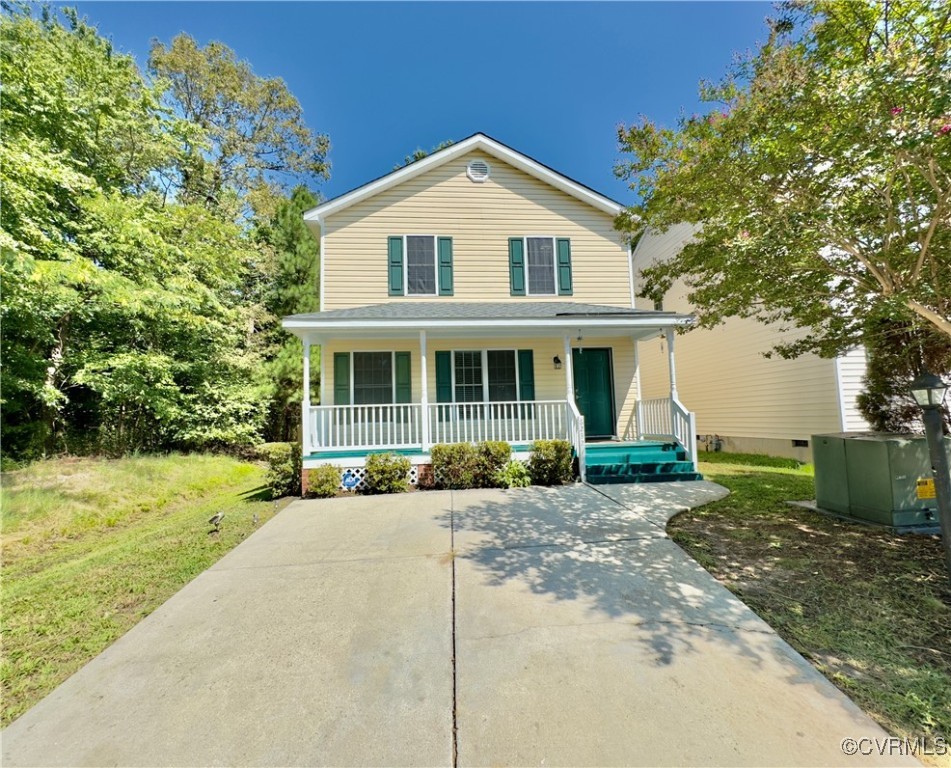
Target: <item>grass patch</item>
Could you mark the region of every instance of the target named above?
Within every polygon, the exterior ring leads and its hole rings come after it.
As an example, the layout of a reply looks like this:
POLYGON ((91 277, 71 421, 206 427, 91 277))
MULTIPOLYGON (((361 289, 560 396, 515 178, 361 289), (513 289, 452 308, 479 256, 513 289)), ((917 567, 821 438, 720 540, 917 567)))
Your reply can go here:
POLYGON ((786 640, 885 728, 898 737, 951 738, 951 595, 939 537, 891 534, 786 505, 785 501, 815 498, 812 468, 748 465, 742 455, 701 454, 700 471, 709 479, 730 488, 732 495, 720 501, 676 516, 668 527, 673 539, 773 627, 786 640))
POLYGON ((111 460, 63 459, 44 461, 2 475, 3 569, 2 616, 3 654, 0 669, 3 726, 13 720, 250 534, 256 526, 273 516, 276 504, 260 500, 264 468, 224 456, 172 455, 111 460), (208 517, 222 510, 226 514, 219 534, 209 534, 208 517))

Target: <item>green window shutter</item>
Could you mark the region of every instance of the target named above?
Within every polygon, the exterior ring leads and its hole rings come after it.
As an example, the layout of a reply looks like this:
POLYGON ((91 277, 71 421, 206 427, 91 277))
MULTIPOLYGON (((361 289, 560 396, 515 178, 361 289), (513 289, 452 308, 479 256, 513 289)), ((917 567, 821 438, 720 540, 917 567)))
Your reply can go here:
POLYGON ((350 405, 350 354, 345 352, 336 352, 333 357, 334 377, 334 405, 350 405))
POLYGON ((400 236, 392 236, 388 238, 388 271, 389 295, 394 296, 402 296, 404 293, 403 282, 403 238, 400 236))
POLYGON ((438 240, 438 266, 439 288, 439 295, 448 296, 453 296, 453 265, 452 238, 448 237, 440 237, 438 240))
POLYGON ((524 242, 521 238, 509 238, 510 294, 514 296, 522 296, 526 295, 525 280, 524 242))
POLYGON ((573 291, 572 286, 571 258, 570 245, 570 239, 557 239, 557 246, 558 291, 559 295, 572 295, 573 291))
POLYGON ((411 364, 411 357, 409 352, 395 352, 395 378, 396 382, 395 397, 395 403, 399 404, 404 403, 410 403, 412 399, 411 364))
POLYGON ((535 400, 535 388, 533 358, 533 351, 529 349, 527 350, 518 350, 519 395, 521 400, 535 400))
POLYGON ((437 403, 448 403, 452 402, 452 362, 450 351, 435 351, 435 358, 436 380, 436 395, 437 403))

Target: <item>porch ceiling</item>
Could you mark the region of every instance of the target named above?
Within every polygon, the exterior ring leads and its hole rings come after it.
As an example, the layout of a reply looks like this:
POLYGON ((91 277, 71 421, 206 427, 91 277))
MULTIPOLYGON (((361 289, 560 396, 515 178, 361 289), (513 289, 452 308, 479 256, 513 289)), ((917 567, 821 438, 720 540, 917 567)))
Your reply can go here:
POLYGON ((307 337, 313 342, 323 338, 412 338, 424 330, 430 338, 493 336, 534 336, 561 337, 567 334, 616 335, 639 339, 652 338, 666 329, 691 325, 694 320, 692 315, 560 301, 532 302, 513 301, 509 302, 397 302, 289 316, 283 319, 283 327, 301 338, 307 337))

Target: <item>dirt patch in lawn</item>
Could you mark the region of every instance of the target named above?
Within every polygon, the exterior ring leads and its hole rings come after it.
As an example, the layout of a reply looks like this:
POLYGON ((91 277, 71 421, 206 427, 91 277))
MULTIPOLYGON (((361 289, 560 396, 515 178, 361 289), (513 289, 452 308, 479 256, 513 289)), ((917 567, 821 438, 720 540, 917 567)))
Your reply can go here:
MULTIPOLYGON (((704 476, 731 489, 730 498, 678 515, 668 526, 673 539, 771 625, 786 640, 890 732, 903 738, 925 737, 933 750, 937 740, 951 741, 951 593, 939 536, 897 535, 787 505, 786 500, 814 498, 814 487, 810 470, 725 463, 729 458, 720 456, 718 462, 701 465, 704 476)), ((918 755, 934 765, 949 765, 948 755, 918 755)))

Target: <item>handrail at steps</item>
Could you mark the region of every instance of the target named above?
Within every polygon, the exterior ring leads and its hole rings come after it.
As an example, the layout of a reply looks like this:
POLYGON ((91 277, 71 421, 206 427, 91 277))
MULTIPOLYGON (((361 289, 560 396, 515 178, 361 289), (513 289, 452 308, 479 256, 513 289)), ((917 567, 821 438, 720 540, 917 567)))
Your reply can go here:
POLYGON ((573 398, 566 400, 566 405, 568 417, 569 435, 569 439, 575 450, 579 465, 579 472, 582 483, 586 478, 585 435, 585 430, 584 417, 580 412, 573 398))

